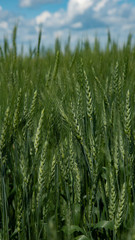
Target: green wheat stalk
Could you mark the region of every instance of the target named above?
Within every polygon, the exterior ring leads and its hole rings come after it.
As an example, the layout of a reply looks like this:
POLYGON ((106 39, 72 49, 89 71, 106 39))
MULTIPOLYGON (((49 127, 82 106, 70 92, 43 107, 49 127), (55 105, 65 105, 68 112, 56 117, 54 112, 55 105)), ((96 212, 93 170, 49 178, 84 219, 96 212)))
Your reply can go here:
POLYGON ((39 149, 39 147, 41 143, 40 139, 41 137, 41 131, 43 123, 44 117, 44 110, 45 112, 44 108, 41 112, 41 114, 40 118, 36 132, 34 143, 34 144, 35 151, 36 155, 39 149))
POLYGON ((126 190, 126 184, 124 183, 122 187, 121 195, 119 201, 117 211, 115 218, 114 225, 114 230, 116 234, 117 232, 117 231, 121 224, 123 219, 122 220, 124 211, 125 204, 126 190))
POLYGON ((130 100, 130 93, 128 89, 126 96, 126 104, 125 109, 124 124, 124 130, 127 137, 130 142, 131 138, 131 115, 130 100))

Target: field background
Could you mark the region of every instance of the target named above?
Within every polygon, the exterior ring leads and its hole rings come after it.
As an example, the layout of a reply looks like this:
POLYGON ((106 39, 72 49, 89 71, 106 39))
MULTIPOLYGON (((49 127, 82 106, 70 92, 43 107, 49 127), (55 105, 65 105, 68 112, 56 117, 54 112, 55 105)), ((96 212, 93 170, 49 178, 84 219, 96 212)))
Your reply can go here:
POLYGON ((135 240, 135 234, 135 144, 135 47, 132 43, 132 38, 130 34, 123 48, 119 48, 117 43, 113 41, 108 31, 108 39, 105 49, 100 48, 100 42, 95 37, 95 44, 91 47, 88 41, 78 43, 75 49, 71 51, 69 38, 63 52, 61 49, 61 43, 57 38, 54 51, 40 46, 42 32, 39 32, 38 43, 34 50, 30 48, 27 56, 22 53, 17 53, 16 38, 17 29, 15 26, 12 37, 12 46, 9 46, 8 40, 4 39, 3 44, 0 48, 0 178, 0 240, 7 240, 42 240, 70 240, 123 239, 135 240))

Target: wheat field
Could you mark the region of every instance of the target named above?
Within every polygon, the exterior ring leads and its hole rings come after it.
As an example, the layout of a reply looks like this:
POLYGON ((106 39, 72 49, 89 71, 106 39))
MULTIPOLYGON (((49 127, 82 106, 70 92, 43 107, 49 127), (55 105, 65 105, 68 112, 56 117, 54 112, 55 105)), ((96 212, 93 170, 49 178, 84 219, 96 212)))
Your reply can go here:
POLYGON ((117 43, 112 40, 109 32, 105 49, 101 48, 99 40, 95 38, 94 46, 90 45, 88 41, 78 43, 75 49, 71 51, 70 37, 65 45, 64 51, 61 50, 61 42, 57 39, 55 43, 55 51, 41 46, 41 30, 39 33, 37 46, 33 49, 29 48, 26 56, 23 52, 18 54, 16 40, 17 29, 15 26, 12 36, 12 47, 6 38, 0 48, 0 178, 0 240, 7 240, 112 240, 135 240, 135 234, 135 102, 135 47, 132 43, 132 35, 128 37, 127 41, 121 49, 117 43))

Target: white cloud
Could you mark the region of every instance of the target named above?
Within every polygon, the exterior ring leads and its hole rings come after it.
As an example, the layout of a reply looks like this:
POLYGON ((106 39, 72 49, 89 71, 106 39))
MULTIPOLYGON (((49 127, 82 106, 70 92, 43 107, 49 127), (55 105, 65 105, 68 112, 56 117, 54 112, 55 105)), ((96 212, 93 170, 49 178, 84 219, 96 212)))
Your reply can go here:
POLYGON ((85 11, 91 7, 92 7, 92 6, 94 2, 94 0, 82 0, 84 1, 80 0, 69 0, 67 12, 68 13, 68 17, 71 19, 77 15, 84 14, 85 11))
POLYGON ((98 2, 94 8, 94 10, 98 12, 99 11, 103 8, 104 8, 106 4, 108 1, 109 0, 100 0, 102 1, 98 2))
POLYGON ((122 30, 128 30, 131 31, 129 30, 134 28, 134 24, 125 24, 122 28, 122 30))
POLYGON ((35 18, 36 24, 41 25, 42 25, 47 28, 50 29, 57 29, 63 27, 65 27, 66 24, 70 22, 66 22, 68 21, 66 13, 62 10, 59 11, 54 13, 50 13, 46 11, 45 11, 39 15, 35 18))
POLYGON ((57 28, 66 27, 66 28, 69 27, 78 28, 82 27, 82 25, 81 21, 77 21, 77 25, 75 20, 75 22, 74 23, 74 19, 79 16, 83 16, 83 15, 86 11, 92 7, 94 0, 69 0, 67 8, 67 10, 60 10, 54 13, 44 12, 43 12, 35 18, 37 24, 43 24, 47 27, 57 28), (79 22, 79 26, 78 24, 79 22))
POLYGON ((44 29, 49 39, 49 32, 54 38, 59 35, 61 39, 66 39, 69 33, 69 31, 74 40, 80 37, 86 36, 86 38, 90 34, 97 34, 97 36, 101 38, 101 42, 104 42, 106 38, 108 29, 109 28, 112 34, 112 37, 119 41, 123 42, 127 35, 129 31, 132 32, 135 28, 135 8, 132 4, 128 4, 127 1, 122 2, 121 0, 110 0, 112 1, 106 0, 69 0, 67 6, 67 10, 60 10, 54 13, 45 12, 36 17, 36 23, 38 26, 41 22, 44 29))
POLYGON ((51 19, 51 14, 47 11, 44 12, 40 14, 40 15, 36 17, 36 23, 38 24, 42 24, 46 22, 50 17, 51 19))
POLYGON ((0 5, 0 10, 1 12, 2 8, 0 5))
POLYGON ((20 6, 23 7, 30 7, 41 4, 52 3, 57 3, 60 1, 58 0, 20 0, 20 6))
POLYGON ((20 5, 22 7, 30 7, 31 5, 31 0, 21 0, 20 5))
MULTIPOLYGON (((17 16, 12 15, 11 13, 4 10, 0 7, 0 41, 3 37, 3 35, 7 35, 11 40, 11 35, 14 25, 19 21, 17 39, 18 43, 23 43, 28 46, 31 41, 33 48, 37 43, 39 27, 42 25, 42 32, 43 30, 42 39, 43 43, 45 42, 46 46, 52 45, 54 43, 54 39, 58 37, 65 43, 70 32, 72 46, 75 46, 75 42, 79 39, 89 38, 93 44, 95 33, 99 37, 102 43, 105 42, 108 28, 110 29, 112 36, 122 42, 127 36, 129 31, 134 33, 135 25, 135 6, 124 1, 125 3, 119 0, 69 0, 67 5, 67 9, 61 9, 53 13, 48 11, 44 11, 39 14, 35 18, 27 20, 23 17, 17 16)), ((29 7, 37 3, 46 2, 47 4, 47 0, 21 0, 21 5, 29 7)))
POLYGON ((8 23, 6 21, 2 21, 1 23, 0 21, 0 28, 5 29, 9 28, 8 27, 8 23))
POLYGON ((61 38, 63 35, 64 34, 62 30, 60 31, 56 31, 55 30, 54 35, 55 40, 57 38, 61 38))
POLYGON ((77 23, 72 24, 72 28, 77 29, 84 27, 82 26, 84 25, 80 22, 75 22, 77 23))
POLYGON ((115 15, 115 14, 117 10, 118 9, 114 8, 109 10, 108 11, 108 15, 115 15))

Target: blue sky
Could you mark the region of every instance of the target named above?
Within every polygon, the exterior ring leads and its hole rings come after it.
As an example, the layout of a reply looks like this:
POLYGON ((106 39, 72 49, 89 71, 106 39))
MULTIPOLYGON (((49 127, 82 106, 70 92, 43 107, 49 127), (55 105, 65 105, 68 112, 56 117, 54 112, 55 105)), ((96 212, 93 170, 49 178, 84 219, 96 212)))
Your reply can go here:
MULTIPOLYGON (((12 0, 13 1, 7 0, 2 0, 4 1, 0 1, 0 6, 1 4, 2 8, 11 12, 16 15, 22 15, 28 18, 29 19, 33 17, 35 17, 42 12, 46 10, 52 12, 52 13, 59 10, 61 8, 66 9, 66 8, 68 1, 69 0, 64 0, 56 1, 52 2, 48 0, 49 1, 43 1, 44 3, 31 4, 31 6, 21 6, 21 2, 28 2, 30 1, 26 1, 12 0), (48 3, 45 3, 46 2, 48 3)), ((35 1, 38 2, 40 1, 35 1)))
POLYGON ((43 31, 42 42, 47 46, 52 46, 56 38, 59 37, 63 43, 67 40, 69 33, 71 36, 71 42, 73 47, 78 40, 78 39, 82 40, 87 38, 93 44, 95 35, 99 37, 101 44, 105 44, 108 29, 110 29, 111 34, 113 38, 121 44, 125 42, 129 33, 135 34, 135 0, 11 0, 0 0, 0 41, 1 43, 4 36, 5 36, 11 39, 12 30, 15 24, 18 23, 18 40, 17 42, 19 47, 23 43, 26 49, 30 43, 33 47, 36 43, 39 29, 42 25, 42 33, 43 31))

